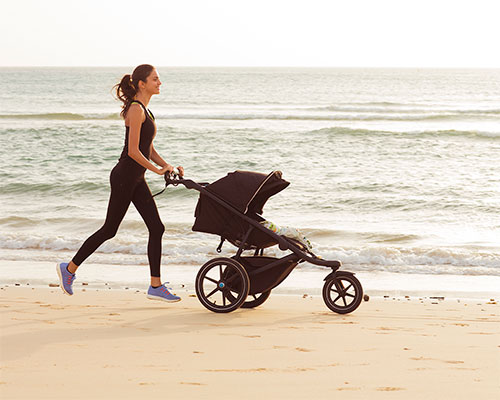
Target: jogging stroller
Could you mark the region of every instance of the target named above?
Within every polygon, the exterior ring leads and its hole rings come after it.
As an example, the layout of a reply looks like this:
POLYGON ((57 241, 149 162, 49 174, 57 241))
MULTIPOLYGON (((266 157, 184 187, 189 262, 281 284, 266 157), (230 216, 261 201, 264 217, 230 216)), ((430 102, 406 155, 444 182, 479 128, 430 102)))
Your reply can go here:
POLYGON ((265 220, 262 216, 264 205, 269 198, 286 188, 290 184, 282 178, 281 172, 275 171, 267 175, 249 171, 235 171, 212 183, 199 183, 173 175, 165 175, 166 186, 182 184, 187 188, 198 190, 200 194, 195 213, 194 231, 209 233, 220 236, 221 240, 217 250, 220 254, 224 241, 228 241, 239 249, 232 258, 220 257, 209 260, 201 267, 196 277, 195 286, 197 296, 202 305, 212 312, 227 313, 240 308, 254 308, 264 303, 270 295, 273 288, 277 287, 299 263, 306 262, 330 268, 331 272, 324 278, 323 298, 328 308, 337 313, 344 314, 352 312, 360 305, 363 295, 362 286, 353 273, 339 270, 341 263, 337 261, 328 261, 317 256, 305 245, 297 239, 279 235, 262 224, 265 220), (291 253, 281 258, 265 256, 263 250, 277 244, 281 250, 291 253), (253 255, 243 255, 248 250, 253 251, 253 255))

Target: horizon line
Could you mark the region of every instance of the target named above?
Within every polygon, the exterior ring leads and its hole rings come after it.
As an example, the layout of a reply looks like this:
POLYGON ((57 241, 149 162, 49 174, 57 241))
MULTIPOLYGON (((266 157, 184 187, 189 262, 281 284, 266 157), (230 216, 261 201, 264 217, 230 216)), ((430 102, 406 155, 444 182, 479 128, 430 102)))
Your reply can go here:
MULTIPOLYGON (((493 67, 465 66, 306 66, 293 66, 287 65, 273 66, 259 65, 261 66, 238 65, 160 65, 156 65, 157 68, 300 68, 323 69, 487 69, 489 70, 500 69, 500 66, 493 67)), ((129 68, 134 65, 129 65, 0 65, 0 68, 129 68)))

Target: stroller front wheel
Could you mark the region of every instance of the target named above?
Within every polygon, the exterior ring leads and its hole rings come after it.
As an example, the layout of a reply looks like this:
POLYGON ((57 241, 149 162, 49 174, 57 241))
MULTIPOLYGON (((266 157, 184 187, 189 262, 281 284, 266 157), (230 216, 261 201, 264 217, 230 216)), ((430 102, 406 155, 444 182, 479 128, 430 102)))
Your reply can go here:
POLYGON ((326 281, 323 287, 323 299, 328 308, 334 312, 341 314, 346 314, 352 312, 357 309, 360 304, 363 297, 363 290, 361 284, 357 278, 350 273, 339 271, 335 277, 326 281))
POLYGON ((234 259, 219 257, 209 261, 202 266, 197 275, 195 283, 196 294, 202 305, 211 311, 219 313, 227 313, 236 310, 245 302, 249 292, 250 282, 247 272, 241 264, 234 259))

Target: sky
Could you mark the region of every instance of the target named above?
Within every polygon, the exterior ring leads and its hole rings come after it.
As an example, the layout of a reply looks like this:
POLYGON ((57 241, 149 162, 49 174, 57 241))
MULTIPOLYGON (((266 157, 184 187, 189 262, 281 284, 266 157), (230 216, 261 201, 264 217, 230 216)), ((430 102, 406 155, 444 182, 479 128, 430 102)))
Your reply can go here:
POLYGON ((290 66, 317 67, 377 67, 500 68, 499 34, 500 0, 494 0, 272 0, 134 0, 0 0, 0 66, 130 66, 147 63, 159 66, 290 66))

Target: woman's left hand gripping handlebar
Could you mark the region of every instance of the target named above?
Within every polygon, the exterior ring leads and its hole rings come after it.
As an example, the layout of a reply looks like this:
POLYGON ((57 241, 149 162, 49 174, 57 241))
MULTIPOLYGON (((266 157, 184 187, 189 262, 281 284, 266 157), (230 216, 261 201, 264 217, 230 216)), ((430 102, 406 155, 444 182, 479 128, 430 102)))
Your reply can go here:
POLYGON ((168 164, 161 169, 161 170, 166 177, 183 178, 184 174, 184 169, 182 166, 174 167, 172 165, 168 164))

